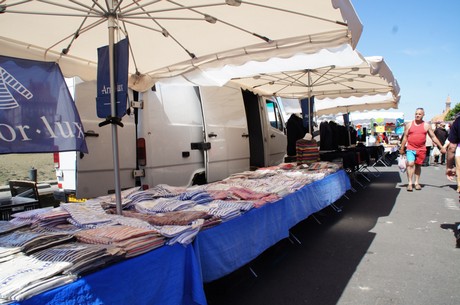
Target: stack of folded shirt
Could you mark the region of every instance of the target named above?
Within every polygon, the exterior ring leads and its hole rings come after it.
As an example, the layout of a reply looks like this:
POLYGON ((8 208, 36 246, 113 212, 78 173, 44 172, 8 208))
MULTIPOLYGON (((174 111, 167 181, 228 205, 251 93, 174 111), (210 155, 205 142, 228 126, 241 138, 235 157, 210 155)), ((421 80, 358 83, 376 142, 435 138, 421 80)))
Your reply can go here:
POLYGON ((230 220, 241 215, 240 207, 236 206, 230 207, 232 206, 222 207, 217 206, 213 206, 208 209, 208 213, 212 215, 220 217, 223 222, 230 220))
POLYGON ((159 213, 177 211, 187 209, 193 207, 197 202, 190 200, 180 200, 175 197, 173 198, 160 198, 152 200, 144 201, 140 202, 135 205, 135 209, 140 212, 148 214, 152 214, 159 213))
POLYGON ((154 227, 146 221, 142 219, 126 217, 125 216, 123 211, 123 215, 119 215, 115 213, 117 212, 112 210, 114 209, 110 209, 112 214, 107 215, 111 218, 112 223, 122 225, 129 226, 137 228, 141 228, 150 230, 154 230, 154 227))
POLYGON ((67 220, 70 216, 70 213, 63 208, 62 207, 58 207, 49 210, 36 216, 36 224, 40 225, 41 226, 47 226, 52 227, 58 224, 63 224, 68 223, 67 220))
POLYGON ((185 245, 190 244, 201 229, 204 223, 204 219, 197 219, 192 224, 185 226, 171 226, 167 225, 158 227, 158 231, 164 236, 170 238, 167 242, 168 245, 172 245, 178 243, 185 245))
POLYGON ((0 237, 0 247, 10 248, 14 248, 19 247, 21 251, 27 254, 55 245, 69 241, 73 238, 72 235, 65 234, 51 233, 41 233, 29 231, 22 231, 18 230, 11 233, 2 235, 0 237))
POLYGON ((0 235, 2 234, 9 233, 21 228, 28 226, 29 225, 25 223, 19 224, 15 224, 9 221, 0 221, 0 235))
POLYGON ((164 244, 164 237, 154 230, 150 230, 121 225, 117 225, 84 230, 77 233, 74 235, 78 240, 85 243, 111 245, 118 247, 125 251, 125 256, 128 257, 139 255, 152 250, 161 246, 164 244))
POLYGON ((70 214, 71 218, 68 218, 68 221, 78 227, 83 228, 93 228, 99 226, 109 225, 112 222, 103 209, 98 201, 94 200, 89 200, 82 203, 66 203, 61 204, 61 207, 70 214))
MULTIPOLYGON (((16 255, 21 253, 21 248, 19 247, 4 247, 0 246, 0 263, 7 261, 15 257, 16 255)), ((1 301, 0 303, 1 305, 1 301)))
POLYGON ((198 204, 205 204, 213 200, 214 199, 210 194, 203 190, 194 190, 192 191, 188 191, 183 193, 177 197, 180 200, 190 200, 194 201, 198 204))
POLYGON ((216 216, 211 216, 211 218, 205 220, 201 228, 201 230, 205 230, 213 227, 218 225, 222 223, 222 219, 220 217, 216 216))
POLYGON ((108 245, 101 245, 75 242, 73 243, 66 243, 39 251, 31 255, 33 257, 42 261, 57 262, 68 262, 73 265, 67 267, 63 272, 64 274, 83 275, 100 269, 120 260, 119 255, 120 257, 123 253, 119 248, 108 245))
POLYGON ((41 261, 31 257, 23 255, 19 255, 14 258, 1 264, 0 275, 0 298, 8 300, 21 300, 25 298, 41 292, 70 282, 75 280, 75 276, 63 276, 62 271, 72 265, 68 262, 49 262, 41 261))
POLYGON ((47 207, 45 208, 35 209, 23 211, 21 212, 15 213, 11 215, 13 219, 9 221, 15 224, 31 224, 36 221, 36 217, 41 214, 49 211, 53 208, 51 207, 47 207))
MULTIPOLYGON (((102 196, 92 199, 91 200, 91 201, 96 202, 102 207, 106 208, 115 207, 116 205, 116 197, 115 193, 110 195, 102 196)), ((138 187, 134 187, 121 191, 121 203, 122 207, 128 207, 131 202, 131 201, 128 197, 132 194, 137 192, 142 188, 138 187)))
POLYGON ((183 211, 176 211, 165 213, 159 213, 154 215, 144 214, 138 212, 130 211, 123 211, 123 216, 135 218, 144 220, 152 225, 158 226, 169 225, 189 225, 194 221, 198 219, 207 219, 212 216, 207 213, 203 211, 181 210, 183 211))

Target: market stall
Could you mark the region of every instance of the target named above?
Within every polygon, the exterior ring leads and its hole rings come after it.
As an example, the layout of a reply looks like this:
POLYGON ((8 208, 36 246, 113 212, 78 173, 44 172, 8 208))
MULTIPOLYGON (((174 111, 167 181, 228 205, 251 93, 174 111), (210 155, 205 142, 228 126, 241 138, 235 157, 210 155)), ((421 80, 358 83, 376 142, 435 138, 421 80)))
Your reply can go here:
POLYGON ((57 208, 44 208, 13 214, 13 220, 0 222, 0 301, 18 304, 139 304, 206 304, 203 283, 217 279, 239 268, 282 239, 288 237, 290 228, 311 215, 333 203, 351 188, 349 178, 339 164, 327 162, 317 162, 306 166, 292 163, 235 174, 220 182, 186 188, 158 185, 147 190, 130 189, 123 192, 123 215, 114 214, 115 196, 111 195, 96 198, 80 203, 63 203, 57 208))

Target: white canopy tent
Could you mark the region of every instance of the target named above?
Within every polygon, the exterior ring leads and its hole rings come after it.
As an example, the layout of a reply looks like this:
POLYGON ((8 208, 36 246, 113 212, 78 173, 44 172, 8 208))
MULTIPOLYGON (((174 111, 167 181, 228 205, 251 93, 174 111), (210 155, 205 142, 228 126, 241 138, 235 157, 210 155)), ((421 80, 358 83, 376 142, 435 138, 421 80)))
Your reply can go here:
MULTIPOLYGON (((369 125, 371 121, 377 122, 388 123, 392 123, 396 124, 396 120, 400 119, 404 120, 404 112, 396 111, 368 111, 364 112, 352 112, 349 117, 350 121, 355 125, 369 125)), ((336 117, 336 121, 343 124, 343 117, 344 116, 340 115, 336 117)))
MULTIPOLYGON (((313 54, 325 49, 346 45, 356 46, 362 31, 362 25, 349 0, 318 1, 314 0, 294 0, 278 1, 269 5, 264 0, 254 0, 247 2, 240 0, 196 0, 154 1, 122 0, 118 1, 78 0, 57 0, 37 1, 5 0, 0 2, 0 55, 37 60, 58 62, 66 77, 78 76, 85 80, 96 79, 97 48, 109 45, 111 88, 115 88, 113 57, 113 45, 119 40, 129 37, 130 60, 129 67, 131 88, 138 91, 144 91, 150 88, 157 79, 173 77, 201 69, 218 68, 228 65, 239 66, 249 61, 262 63, 272 57, 287 58, 299 53, 313 54)), ((119 179, 119 167, 117 125, 112 124, 112 141, 117 212, 121 214, 121 193, 119 179)), ((115 90, 111 90, 111 100, 112 116, 116 116, 115 103, 115 90)))
POLYGON ((302 99, 314 96, 317 101, 325 98, 350 97, 357 97, 365 95, 385 94, 389 92, 396 96, 399 94, 399 86, 391 71, 384 61, 382 57, 364 57, 357 51, 349 48, 339 53, 332 59, 319 60, 297 64, 297 69, 292 70, 290 66, 279 66, 282 70, 272 73, 259 73, 244 77, 234 78, 232 81, 249 90, 261 95, 270 95, 293 99, 302 99))
POLYGON ((399 95, 395 96, 392 92, 384 94, 367 95, 358 97, 354 97, 354 96, 346 98, 338 97, 340 98, 329 98, 319 99, 315 101, 316 109, 316 116, 325 115, 340 114, 359 111, 379 110, 398 109, 400 97, 399 95))
MULTIPOLYGON (((301 113, 301 109, 299 99, 315 95, 315 116, 334 115, 352 112, 387 109, 397 109, 400 98, 399 93, 400 89, 398 83, 390 69, 381 56, 364 57, 356 51, 350 51, 364 60, 357 66, 336 66, 321 70, 317 69, 307 77, 306 73, 299 73, 297 79, 290 72, 277 74, 278 79, 263 83, 259 86, 253 83, 260 81, 258 77, 253 80, 245 77, 246 84, 254 84, 251 90, 263 94, 268 94, 269 88, 274 87, 277 91, 271 93, 280 96, 286 114, 301 113), (286 78, 279 78, 283 74, 286 78), (316 76, 315 80, 311 75, 316 76), (305 77, 309 78, 303 81, 305 77)), ((272 75, 262 75, 268 79, 272 75)), ((244 81, 240 78, 239 83, 244 81)))
POLYGON ((138 2, 134 0, 114 1, 113 13, 105 7, 105 1, 80 0, 72 1, 55 0, 47 1, 15 1, 8 0, 0 2, 0 45, 1 55, 38 60, 59 62, 62 71, 66 77, 78 76, 85 80, 96 79, 97 48, 108 44, 107 18, 111 16, 113 25, 117 30, 115 42, 129 35, 130 45, 130 72, 133 76, 131 86, 140 91, 150 88, 154 81, 186 74, 185 79, 196 84, 205 79, 204 85, 209 84, 209 77, 203 78, 202 70, 226 67, 235 68, 249 61, 263 63, 271 57, 287 58, 297 54, 314 54, 322 50, 347 45, 355 48, 362 31, 362 25, 349 0, 316 1, 312 0, 289 0, 268 4, 262 0, 247 2, 239 0, 203 0, 138 2), (139 75, 146 76, 142 80, 143 88, 138 88, 140 80, 139 75))

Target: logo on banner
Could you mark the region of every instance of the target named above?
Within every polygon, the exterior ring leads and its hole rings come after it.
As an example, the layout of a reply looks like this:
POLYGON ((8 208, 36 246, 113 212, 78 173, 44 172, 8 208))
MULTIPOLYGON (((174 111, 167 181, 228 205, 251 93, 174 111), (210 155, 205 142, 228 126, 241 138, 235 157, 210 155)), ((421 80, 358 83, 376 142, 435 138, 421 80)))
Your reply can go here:
POLYGON ((0 56, 0 154, 13 153, 37 153, 61 151, 76 151, 88 153, 82 124, 74 103, 58 65, 53 62, 45 62, 0 56))
POLYGON ((15 91, 28 100, 32 99, 33 95, 29 90, 17 80, 9 73, 4 69, 0 67, 0 92, 2 92, 0 95, 0 109, 10 109, 14 108, 19 107, 18 103, 11 92, 10 89, 15 91))

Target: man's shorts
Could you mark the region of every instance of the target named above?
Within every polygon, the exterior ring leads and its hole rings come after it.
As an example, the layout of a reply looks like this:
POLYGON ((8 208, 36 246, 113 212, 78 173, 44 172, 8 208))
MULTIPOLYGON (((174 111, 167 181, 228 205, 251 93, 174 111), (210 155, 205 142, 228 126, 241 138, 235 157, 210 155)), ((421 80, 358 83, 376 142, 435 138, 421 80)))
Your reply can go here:
POLYGON ((418 165, 422 165, 426 156, 426 148, 422 149, 416 150, 407 150, 406 153, 406 157, 408 162, 413 162, 418 165))

